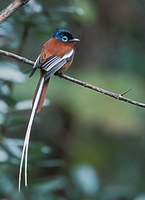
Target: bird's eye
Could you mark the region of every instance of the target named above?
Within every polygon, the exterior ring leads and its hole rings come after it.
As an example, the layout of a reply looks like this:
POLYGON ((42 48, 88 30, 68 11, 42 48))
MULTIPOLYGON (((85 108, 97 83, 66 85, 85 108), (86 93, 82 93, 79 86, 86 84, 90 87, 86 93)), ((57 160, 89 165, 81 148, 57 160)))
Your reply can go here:
POLYGON ((62 41, 66 42, 67 40, 68 42, 68 37, 67 36, 63 36, 62 39, 62 41))

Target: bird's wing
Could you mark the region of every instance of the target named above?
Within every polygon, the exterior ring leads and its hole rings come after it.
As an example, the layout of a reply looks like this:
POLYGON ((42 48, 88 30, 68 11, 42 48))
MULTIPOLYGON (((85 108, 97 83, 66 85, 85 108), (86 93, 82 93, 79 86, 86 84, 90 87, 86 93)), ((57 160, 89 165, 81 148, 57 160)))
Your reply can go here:
POLYGON ((45 80, 47 80, 56 72, 64 65, 72 59, 74 55, 74 50, 72 49, 71 51, 67 53, 63 56, 61 57, 57 57, 59 56, 53 55, 49 56, 46 60, 41 63, 41 56, 40 54, 35 62, 31 72, 29 76, 30 77, 31 77, 37 68, 41 68, 45 73, 45 80))
POLYGON ((45 58, 45 61, 41 63, 41 53, 36 60, 34 64, 31 72, 29 76, 29 77, 33 77, 32 76, 37 68, 41 68, 43 65, 44 63, 44 69, 46 64, 47 65, 56 60, 54 58, 58 57, 54 55, 49 56, 46 60, 45 58))
POLYGON ((39 68, 40 64, 40 61, 41 53, 36 60, 34 64, 31 72, 29 76, 29 77, 33 77, 32 76, 37 68, 39 68))
POLYGON ((74 54, 74 50, 71 50, 71 51, 64 55, 65 56, 59 57, 55 55, 53 55, 48 58, 42 63, 41 63, 39 67, 44 71, 45 71, 45 80, 47 80, 56 72, 63 66, 73 58, 74 54))

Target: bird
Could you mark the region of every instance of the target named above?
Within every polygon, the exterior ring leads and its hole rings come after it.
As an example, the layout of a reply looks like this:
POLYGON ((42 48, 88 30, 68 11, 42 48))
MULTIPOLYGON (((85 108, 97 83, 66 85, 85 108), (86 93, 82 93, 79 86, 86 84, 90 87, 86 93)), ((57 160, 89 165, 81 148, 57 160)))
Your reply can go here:
POLYGON ((56 73, 61 73, 69 68, 73 60, 75 52, 74 47, 76 43, 80 41, 80 40, 74 37, 70 31, 58 28, 57 28, 52 37, 44 44, 40 54, 36 60, 34 64, 31 72, 29 76, 30 77, 32 77, 34 73, 37 69, 40 69, 40 78, 35 91, 32 104, 32 108, 31 113, 26 132, 23 146, 20 164, 19 171, 19 179, 18 188, 20 192, 21 187, 22 175, 22 170, 24 161, 25 159, 25 186, 27 187, 28 183, 27 178, 27 169, 28 155, 28 151, 30 136, 32 126, 35 115, 40 111, 43 105, 47 90, 48 85, 49 83, 50 77, 56 73))

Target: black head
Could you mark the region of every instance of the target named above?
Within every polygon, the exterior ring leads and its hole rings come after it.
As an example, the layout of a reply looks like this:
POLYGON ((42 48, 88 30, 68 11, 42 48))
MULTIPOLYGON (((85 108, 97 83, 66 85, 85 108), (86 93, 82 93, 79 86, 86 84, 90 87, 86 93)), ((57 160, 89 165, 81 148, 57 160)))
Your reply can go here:
POLYGON ((56 33, 55 31, 53 37, 61 41, 66 42, 77 42, 81 40, 78 39, 73 37, 71 33, 71 32, 68 31, 63 29, 56 29, 56 33))

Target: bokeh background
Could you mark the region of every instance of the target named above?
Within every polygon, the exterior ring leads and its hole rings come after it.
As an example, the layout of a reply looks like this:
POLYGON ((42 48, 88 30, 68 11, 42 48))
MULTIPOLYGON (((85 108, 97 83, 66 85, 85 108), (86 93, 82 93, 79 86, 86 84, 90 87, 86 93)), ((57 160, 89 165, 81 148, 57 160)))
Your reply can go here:
MULTIPOLYGON (((39 70, 30 80, 28 76, 32 67, 4 56, 0 56, 0 200, 22 200, 26 199, 37 200, 145 200, 145 109, 116 100, 54 76, 51 79, 47 95, 46 105, 36 117, 32 131, 29 152, 28 177, 29 187, 18 192, 18 175, 22 146, 25 133, 30 114, 32 97, 39 77, 39 70)), ((70 30, 77 37, 82 41, 77 44, 75 59, 70 69, 65 73, 71 76, 114 92, 121 93, 133 87, 133 89, 125 96, 145 103, 145 0, 139 0, 48 0, 32 0, 21 8, 0 26, 0 48, 23 56, 34 61, 39 54, 43 45, 58 27, 70 30)), ((0 10, 4 9, 12 1, 0 0, 0 10)))

